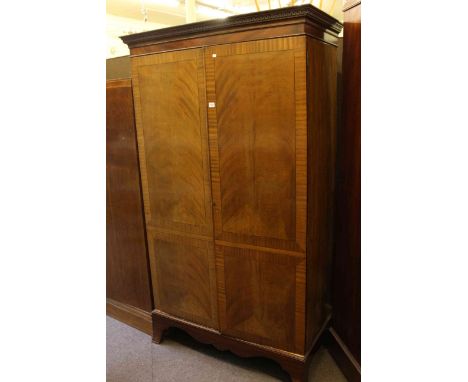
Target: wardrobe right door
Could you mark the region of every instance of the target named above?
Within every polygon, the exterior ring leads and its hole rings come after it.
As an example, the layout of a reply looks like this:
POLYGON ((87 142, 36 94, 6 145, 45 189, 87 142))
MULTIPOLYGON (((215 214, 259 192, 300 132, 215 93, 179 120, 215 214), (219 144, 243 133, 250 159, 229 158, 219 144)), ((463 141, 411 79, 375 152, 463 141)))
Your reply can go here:
POLYGON ((307 182, 306 175, 307 142, 306 131, 306 53, 304 37, 289 37, 208 47, 205 51, 209 133, 218 290, 218 303, 221 330, 226 334, 290 351, 301 353, 304 347, 306 195, 307 182))

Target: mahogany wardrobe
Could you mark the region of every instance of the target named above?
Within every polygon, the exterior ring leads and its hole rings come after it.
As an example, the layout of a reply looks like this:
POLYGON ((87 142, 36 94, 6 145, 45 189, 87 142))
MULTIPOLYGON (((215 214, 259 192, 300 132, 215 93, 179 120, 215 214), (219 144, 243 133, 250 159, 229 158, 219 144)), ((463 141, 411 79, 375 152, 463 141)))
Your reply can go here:
POLYGON ((329 319, 327 305, 332 225, 336 117, 336 43, 342 24, 310 4, 167 28, 121 37, 130 48, 135 113, 148 244, 155 309, 152 313, 154 341, 159 343, 165 330, 171 327, 181 328, 197 339, 243 356, 264 356, 274 359, 290 374, 293 381, 306 381, 309 356, 329 319))

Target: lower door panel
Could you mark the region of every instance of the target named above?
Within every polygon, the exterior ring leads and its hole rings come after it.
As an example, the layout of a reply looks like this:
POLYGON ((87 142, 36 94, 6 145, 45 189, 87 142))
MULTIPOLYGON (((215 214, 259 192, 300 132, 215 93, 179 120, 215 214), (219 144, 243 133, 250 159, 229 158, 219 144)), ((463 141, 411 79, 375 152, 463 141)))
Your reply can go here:
POLYGON ((304 352, 305 258, 301 256, 288 255, 242 248, 229 247, 216 245, 216 260, 218 284, 218 292, 219 314, 221 329, 223 333, 230 336, 296 353, 304 352))
POLYGON ((218 328, 216 296, 216 279, 214 266, 213 245, 212 240, 194 238, 166 232, 149 231, 149 238, 150 255, 152 274, 156 276, 153 280, 153 286, 156 308, 161 311, 192 322, 213 328, 218 328))

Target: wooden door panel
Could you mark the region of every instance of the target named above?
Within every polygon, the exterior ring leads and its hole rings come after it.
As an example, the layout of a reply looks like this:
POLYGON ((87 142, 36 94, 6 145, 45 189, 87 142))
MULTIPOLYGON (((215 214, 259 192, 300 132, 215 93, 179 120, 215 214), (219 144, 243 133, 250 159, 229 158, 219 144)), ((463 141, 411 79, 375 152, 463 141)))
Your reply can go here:
POLYGON ((142 173, 147 221, 149 226, 205 235, 212 235, 212 222, 206 120, 206 104, 203 59, 202 49, 189 51, 165 53, 133 59, 133 69, 136 74, 135 91, 137 123, 139 127, 139 142, 142 153, 142 173))
POLYGON ((142 115, 148 171, 148 183, 150 195, 150 206, 155 222, 166 221, 200 226, 205 223, 206 219, 204 206, 203 179, 203 167, 199 115, 198 117, 199 104, 196 77, 192 75, 196 72, 196 60, 142 66, 139 70, 140 88, 142 103, 142 115))
POLYGON ((215 270, 212 240, 201 240, 169 233, 161 233, 154 230, 149 232, 149 243, 152 273, 155 277, 154 294, 156 302, 156 308, 162 311, 187 320, 214 328, 218 328, 216 296, 215 270))
POLYGON ((293 51, 285 52, 270 52, 220 57, 215 62, 215 74, 217 109, 219 154, 221 181, 222 225, 225 232, 289 240, 294 239, 295 209, 295 170, 294 166, 295 142, 294 64, 293 51), (242 109, 241 113, 232 112, 242 109))
POLYGON ((305 323, 304 319, 305 299, 305 261, 304 257, 230 247, 216 246, 216 254, 221 331, 227 335, 293 352, 301 353, 304 348, 304 337, 305 323))
POLYGON ((277 39, 211 47, 206 49, 207 83, 208 102, 215 102, 215 108, 208 109, 212 178, 216 240, 243 243, 305 252, 306 161, 306 120, 305 44, 303 38, 283 38, 277 39))
POLYGON ((185 51, 170 52, 135 58, 131 61, 134 79, 135 107, 143 191, 155 304, 156 309, 196 323, 214 328, 218 328, 216 293, 216 279, 214 265, 211 194, 206 117, 205 74, 202 48, 185 51))

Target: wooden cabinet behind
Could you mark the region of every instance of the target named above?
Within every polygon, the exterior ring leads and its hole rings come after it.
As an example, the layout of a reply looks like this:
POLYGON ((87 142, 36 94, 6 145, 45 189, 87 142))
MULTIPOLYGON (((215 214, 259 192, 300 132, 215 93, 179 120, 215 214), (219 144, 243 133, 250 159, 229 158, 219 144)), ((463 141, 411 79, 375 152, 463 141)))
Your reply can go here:
POLYGON ((107 260, 106 264, 107 282, 107 312, 112 316, 148 333, 152 333, 150 314, 152 310, 152 300, 151 296, 142 203, 134 119, 132 89, 130 79, 107 81, 106 91, 107 115, 106 119, 107 153, 106 157, 107 225, 107 260))
POLYGON ((337 362, 350 381, 360 381, 361 335, 361 291, 360 287, 361 279, 360 267, 361 263, 361 218, 360 214, 361 154, 361 122, 360 109, 361 87, 361 52, 360 48, 361 30, 361 8, 360 1, 349 1, 345 2, 344 14, 343 63, 343 114, 338 136, 336 219, 336 233, 332 291, 333 321, 331 332, 331 338, 332 344, 331 351, 337 362))
POLYGON ((194 335, 242 354, 268 356, 277 360, 297 380, 303 380, 309 353, 326 325, 329 315, 325 306, 331 250, 331 227, 336 121, 336 41, 341 25, 329 16, 308 5, 229 18, 224 21, 204 22, 123 37, 131 49, 136 118, 147 230, 156 309, 153 313, 154 339, 159 342, 166 326, 182 327, 194 335))

